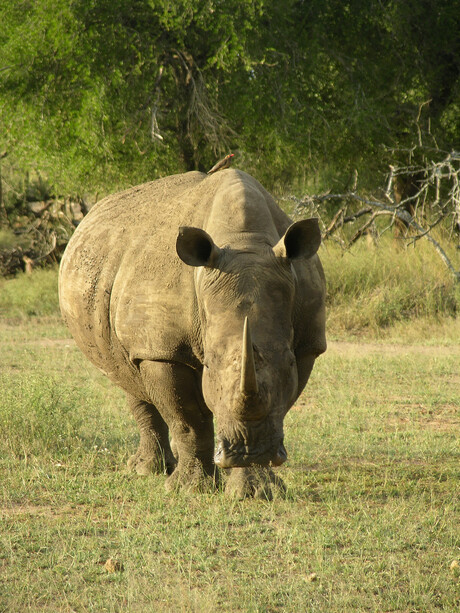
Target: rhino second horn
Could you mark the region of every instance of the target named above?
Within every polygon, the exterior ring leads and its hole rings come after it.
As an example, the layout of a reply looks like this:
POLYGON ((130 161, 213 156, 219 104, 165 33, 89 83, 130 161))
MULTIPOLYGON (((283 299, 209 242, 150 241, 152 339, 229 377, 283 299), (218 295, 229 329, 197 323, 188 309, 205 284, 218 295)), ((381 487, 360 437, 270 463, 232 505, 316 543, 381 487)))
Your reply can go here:
POLYGON ((245 396, 250 396, 258 393, 258 388, 252 341, 248 317, 245 317, 243 335, 242 358, 242 362, 240 388, 241 393, 245 396))

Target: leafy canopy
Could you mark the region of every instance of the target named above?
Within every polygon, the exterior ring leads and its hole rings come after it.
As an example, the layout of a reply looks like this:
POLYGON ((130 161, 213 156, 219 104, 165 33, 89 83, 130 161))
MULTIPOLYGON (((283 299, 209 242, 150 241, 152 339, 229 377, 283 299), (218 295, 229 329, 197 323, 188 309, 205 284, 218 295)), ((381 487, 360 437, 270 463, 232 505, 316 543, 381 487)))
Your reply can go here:
POLYGON ((415 118, 432 134, 439 145, 448 148, 459 142, 460 4, 458 0, 284 0, 131 0, 3 0, 0 7, 0 109, 2 125, 0 147, 7 150, 19 166, 39 168, 67 189, 114 188, 193 168, 205 170, 230 149, 240 152, 238 163, 273 188, 344 177, 353 167, 367 172, 369 182, 384 157, 383 147, 407 146, 413 139, 415 118))

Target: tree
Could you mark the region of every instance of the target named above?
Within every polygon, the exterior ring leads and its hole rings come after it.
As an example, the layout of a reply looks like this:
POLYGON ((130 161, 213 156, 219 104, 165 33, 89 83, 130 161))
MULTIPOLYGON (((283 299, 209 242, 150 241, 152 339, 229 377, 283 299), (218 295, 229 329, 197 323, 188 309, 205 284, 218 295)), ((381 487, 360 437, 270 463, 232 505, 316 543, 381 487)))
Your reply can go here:
POLYGON ((215 19, 208 19, 214 3, 206 1, 154 2, 138 0, 132 2, 99 0, 67 2, 60 0, 41 0, 37 2, 26 2, 20 7, 8 0, 0 13, 5 26, 1 40, 4 51, 0 97, 4 116, 8 118, 10 134, 8 148, 15 148, 21 141, 21 124, 16 101, 20 99, 22 122, 34 137, 41 133, 44 137, 37 142, 37 151, 50 149, 45 142, 52 138, 54 148, 83 165, 82 172, 89 174, 97 165, 118 167, 147 155, 151 159, 142 166, 154 165, 151 175, 182 169, 205 168, 204 164, 230 146, 236 133, 225 118, 219 99, 219 84, 224 75, 245 62, 244 41, 251 31, 258 3, 231 1, 217 4, 215 19))
POLYGON ((112 188, 183 170, 206 169, 222 154, 238 149, 240 164, 271 187, 340 182, 357 167, 362 180, 376 184, 382 159, 390 162, 388 151, 407 146, 412 138, 411 127, 423 102, 424 119, 438 145, 447 149, 460 138, 459 111, 459 0, 284 0, 176 0, 72 0, 4 0, 0 8, 0 109, 4 126, 0 147, 11 152, 10 159, 39 167, 70 185, 102 184, 112 188))

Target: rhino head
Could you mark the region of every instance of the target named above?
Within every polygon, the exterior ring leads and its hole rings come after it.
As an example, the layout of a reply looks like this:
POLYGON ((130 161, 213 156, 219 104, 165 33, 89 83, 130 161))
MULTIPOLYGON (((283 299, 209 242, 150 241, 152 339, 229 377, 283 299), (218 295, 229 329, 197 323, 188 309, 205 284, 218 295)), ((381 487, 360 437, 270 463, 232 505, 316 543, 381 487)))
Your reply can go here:
POLYGON ((220 468, 241 467, 252 465, 280 465, 288 458, 283 443, 283 419, 305 384, 305 378, 300 389, 299 375, 294 348, 294 327, 297 281, 293 263, 295 259, 312 257, 319 248, 321 237, 317 219, 309 219, 292 224, 274 247, 263 241, 248 243, 241 247, 218 247, 208 233, 198 228, 180 227, 176 245, 177 254, 187 265, 195 267, 195 284, 199 317, 197 336, 202 339, 202 389, 205 402, 214 415, 216 424, 217 444, 214 460, 220 468))

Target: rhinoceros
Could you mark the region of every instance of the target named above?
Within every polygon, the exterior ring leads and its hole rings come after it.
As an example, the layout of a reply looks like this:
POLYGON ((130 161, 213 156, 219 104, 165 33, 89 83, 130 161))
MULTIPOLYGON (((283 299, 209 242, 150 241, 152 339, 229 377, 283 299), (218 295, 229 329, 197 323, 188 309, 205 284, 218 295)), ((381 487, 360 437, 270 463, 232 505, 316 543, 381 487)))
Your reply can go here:
POLYGON ((282 465, 287 456, 283 441, 283 419, 307 383, 316 358, 325 350, 325 278, 317 252, 322 238, 316 218, 292 222, 257 180, 240 170, 228 169, 209 175, 196 171, 159 179, 108 197, 97 203, 78 226, 65 251, 60 267, 59 286, 61 313, 78 346, 91 361, 127 394, 128 404, 140 430, 139 448, 127 465, 138 473, 168 472, 167 487, 201 488, 217 481, 219 467, 225 470, 226 491, 238 496, 269 495, 274 482, 280 484, 270 467, 282 465))

